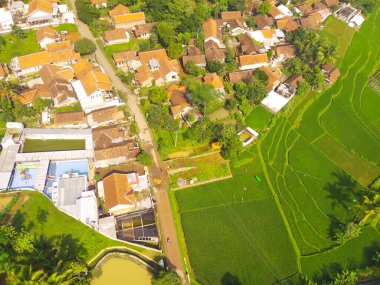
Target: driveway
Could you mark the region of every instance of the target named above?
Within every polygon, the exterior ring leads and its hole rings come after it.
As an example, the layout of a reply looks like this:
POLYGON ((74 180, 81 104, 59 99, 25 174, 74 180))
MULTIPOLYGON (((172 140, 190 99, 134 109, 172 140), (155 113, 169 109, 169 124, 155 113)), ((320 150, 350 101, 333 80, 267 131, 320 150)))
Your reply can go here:
MULTIPOLYGON (((127 106, 135 117, 135 120, 139 131, 138 135, 145 151, 151 154, 153 159, 153 163, 150 169, 152 178, 157 178, 165 182, 163 185, 166 185, 165 181, 167 178, 165 174, 161 174, 161 162, 155 146, 153 138, 144 115, 140 109, 138 103, 138 98, 132 94, 131 90, 127 88, 117 75, 113 68, 97 44, 96 39, 92 34, 87 25, 77 20, 77 24, 80 35, 89 39, 97 45, 97 49, 95 53, 97 62, 102 66, 110 78, 115 88, 127 94, 127 106)), ((155 186, 161 187, 161 191, 154 191, 158 216, 158 220, 163 248, 167 259, 167 263, 171 269, 176 271, 187 284, 187 280, 184 273, 184 269, 181 257, 176 230, 167 191, 167 187, 163 188, 160 184, 155 186), (166 242, 169 237, 170 241, 170 245, 166 242)), ((76 16, 75 2, 74 0, 69 0, 71 6, 76 16)))

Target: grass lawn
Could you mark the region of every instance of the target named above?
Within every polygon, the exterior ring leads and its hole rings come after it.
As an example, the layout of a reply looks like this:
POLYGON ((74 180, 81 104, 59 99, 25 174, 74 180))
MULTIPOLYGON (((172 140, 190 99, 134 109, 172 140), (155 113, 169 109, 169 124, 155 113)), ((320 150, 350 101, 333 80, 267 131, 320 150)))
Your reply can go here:
POLYGON ((170 166, 170 173, 171 187, 174 188, 181 187, 177 184, 179 179, 183 179, 187 181, 187 185, 190 186, 189 181, 194 178, 198 179, 193 185, 215 179, 219 179, 231 175, 229 164, 229 162, 223 159, 219 153, 211 153, 213 154, 203 155, 198 157, 186 158, 181 158, 173 160, 167 162, 167 165, 170 166))
POLYGON ((3 47, 0 46, 0 63, 10 63, 12 58, 16 56, 26 55, 32 53, 39 51, 41 48, 36 39, 35 30, 29 30, 25 31, 26 35, 26 39, 19 39, 13 36, 11 33, 3 36, 7 44, 3 47))
POLYGON ((60 33, 62 31, 68 31, 66 32, 74 31, 78 31, 78 29, 76 25, 75 24, 65 23, 66 24, 61 24, 56 27, 55 28, 56 31, 60 33))
POLYGON ((24 144, 23 151, 24 153, 37 152, 57 151, 70 150, 84 150, 85 148, 85 140, 77 140, 53 139, 45 140, 31 139, 27 139, 24 144))
POLYGON ((36 192, 29 192, 23 191, 23 195, 28 195, 29 199, 18 209, 12 220, 12 224, 18 228, 23 227, 36 236, 43 235, 47 238, 50 238, 62 235, 71 238, 82 246, 83 250, 79 252, 79 257, 83 258, 88 261, 92 259, 96 255, 103 249, 114 246, 124 246, 135 250, 143 254, 151 254, 151 251, 132 245, 127 245, 124 243, 112 240, 103 236, 75 219, 65 214, 56 208, 47 197, 40 193, 36 192))
POLYGON ((245 121, 246 125, 253 129, 257 131, 263 130, 267 125, 271 119, 273 115, 263 107, 259 105, 254 108, 254 110, 246 117, 245 121))
POLYGON ((62 107, 58 107, 54 109, 55 111, 55 112, 59 113, 73 111, 81 111, 82 109, 80 103, 76 103, 75 105, 64 106, 62 107))

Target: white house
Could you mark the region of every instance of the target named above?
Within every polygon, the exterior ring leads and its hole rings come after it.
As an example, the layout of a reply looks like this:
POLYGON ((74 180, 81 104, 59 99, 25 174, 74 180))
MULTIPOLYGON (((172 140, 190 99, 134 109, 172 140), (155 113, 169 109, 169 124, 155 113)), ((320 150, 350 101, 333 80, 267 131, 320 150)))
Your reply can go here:
POLYGON ((115 30, 105 31, 103 34, 103 38, 106 45, 111 45, 116 44, 129 42, 130 38, 130 36, 127 30, 121 29, 113 29, 115 30))
POLYGON ((42 23, 51 22, 53 18, 53 15, 56 15, 58 11, 57 5, 54 2, 54 8, 53 5, 50 1, 46 0, 34 0, 29 3, 29 5, 27 15, 27 22, 32 25, 40 24, 42 23))
POLYGON ((45 65, 51 62, 48 51, 42 51, 40 52, 39 52, 23 56, 15 57, 11 59, 11 69, 19 76, 24 76, 33 73, 37 72, 45 65))
POLYGON ((6 8, 1 8, 0 11, 0 30, 10 30, 12 25, 14 25, 13 19, 12 16, 11 11, 4 9, 6 8))
POLYGON ((56 42, 58 40, 58 36, 55 29, 54 29, 50 26, 44 26, 40 28, 39 28, 36 33, 37 42, 39 43, 42 48, 46 48, 46 45, 49 44, 56 42))
POLYGON ((210 18, 210 19, 205 22, 204 22, 203 26, 204 36, 204 41, 205 43, 211 40, 215 42, 218 46, 220 48, 225 48, 225 46, 223 43, 223 37, 221 29, 221 27, 217 22, 216 20, 210 18))
POLYGON ((244 55, 239 56, 238 61, 240 71, 241 70, 247 70, 254 69, 269 65, 269 59, 266 53, 262 53, 264 54, 244 55))
POLYGON ((284 15, 284 17, 289 16, 287 17, 292 17, 293 15, 293 14, 289 8, 287 6, 280 4, 281 5, 277 6, 277 9, 281 11, 282 15, 284 15))
POLYGON ((285 41, 285 35, 283 31, 279 29, 270 29, 266 30, 262 30, 252 31, 249 32, 252 38, 256 41, 262 43, 265 49, 268 50, 273 46, 274 46, 281 42, 285 41))

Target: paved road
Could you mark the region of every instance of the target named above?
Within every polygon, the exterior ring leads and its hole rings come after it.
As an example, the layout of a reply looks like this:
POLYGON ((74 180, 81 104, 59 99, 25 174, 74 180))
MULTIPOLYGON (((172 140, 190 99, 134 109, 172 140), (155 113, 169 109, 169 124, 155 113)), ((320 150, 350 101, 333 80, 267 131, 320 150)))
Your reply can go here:
MULTIPOLYGON (((134 115, 139 131, 139 137, 145 150, 151 154, 154 162, 150 170, 153 178, 158 178, 164 181, 168 178, 161 174, 161 162, 157 151, 154 144, 153 138, 144 115, 138 105, 138 99, 123 83, 117 75, 105 56, 100 49, 88 26, 78 20, 78 28, 80 35, 89 39, 95 43, 98 47, 95 53, 97 61, 104 69, 110 78, 115 88, 127 94, 127 106, 134 115)), ((166 255, 168 265, 180 275, 185 283, 187 280, 185 277, 183 264, 181 258, 176 231, 166 187, 161 186, 159 191, 156 191, 155 196, 159 221, 158 220, 163 248, 166 255), (170 241, 170 245, 166 242, 169 237, 170 241)), ((72 8, 76 14, 75 4, 74 0, 69 0, 72 8)))

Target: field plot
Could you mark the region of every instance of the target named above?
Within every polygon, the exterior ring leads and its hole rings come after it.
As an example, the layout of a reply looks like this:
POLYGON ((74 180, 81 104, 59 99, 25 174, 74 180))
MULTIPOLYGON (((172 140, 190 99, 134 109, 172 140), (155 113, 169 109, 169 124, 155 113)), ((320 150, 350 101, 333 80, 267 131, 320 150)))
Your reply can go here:
POLYGON ((198 184, 201 183, 210 182, 214 180, 231 177, 229 162, 223 159, 219 153, 210 153, 212 154, 203 155, 196 157, 174 159, 167 162, 166 163, 170 170, 169 171, 172 189, 180 188, 198 184))
POLYGON ((233 178, 174 192, 178 203, 189 256, 196 278, 204 284, 228 284, 228 280, 237 280, 243 284, 269 284, 281 279, 287 278, 297 272, 296 255, 268 186, 266 182, 257 180, 256 176, 263 177, 263 173, 257 156, 247 151, 242 159, 242 166, 232 168, 233 178), (243 163, 249 156, 248 164, 243 163))
POLYGON ((246 119, 246 125, 257 131, 264 129, 272 117, 272 114, 263 107, 259 105, 250 113, 246 119))
POLYGON ((85 149, 85 140, 79 139, 81 140, 63 140, 57 139, 45 140, 31 139, 27 139, 24 144, 23 151, 24 153, 37 152, 59 151, 68 150, 81 150, 85 149))
MULTIPOLYGON (((341 264, 339 270, 346 268, 365 266, 371 263, 364 251, 376 242, 380 242, 380 235, 372 228, 366 228, 360 237, 342 246, 338 246, 334 240, 333 232, 337 224, 351 221, 356 213, 356 207, 365 187, 380 175, 380 169, 377 164, 380 159, 380 136, 376 123, 380 116, 372 107, 377 101, 367 86, 368 79, 376 68, 379 61, 379 38, 375 36, 380 33, 380 14, 378 10, 366 20, 359 33, 355 33, 351 45, 345 43, 348 47, 340 64, 341 76, 335 84, 322 94, 316 95, 309 105, 306 101, 287 118, 280 119, 263 140, 259 141, 259 147, 266 176, 277 196, 301 256, 302 273, 319 282, 336 263, 341 264), (355 254, 350 250, 354 248, 355 254)), ((338 53, 342 42, 338 39, 338 53)), ((326 25, 332 25, 331 19, 326 25)))

